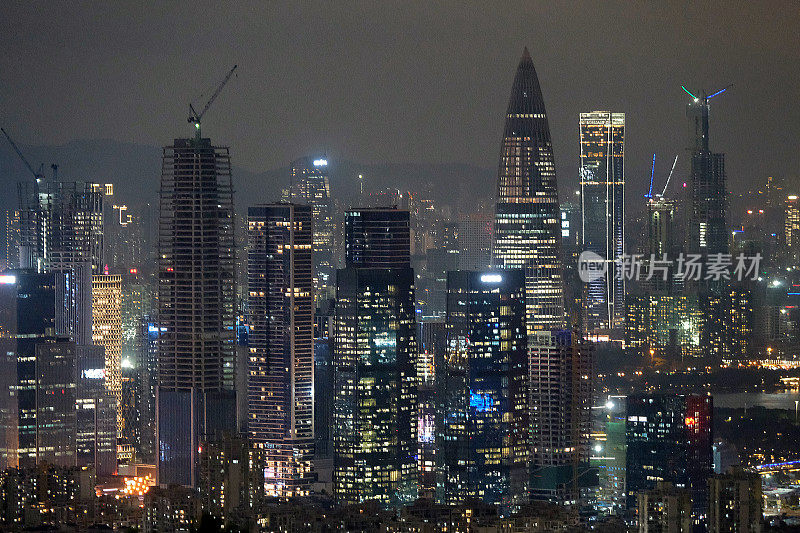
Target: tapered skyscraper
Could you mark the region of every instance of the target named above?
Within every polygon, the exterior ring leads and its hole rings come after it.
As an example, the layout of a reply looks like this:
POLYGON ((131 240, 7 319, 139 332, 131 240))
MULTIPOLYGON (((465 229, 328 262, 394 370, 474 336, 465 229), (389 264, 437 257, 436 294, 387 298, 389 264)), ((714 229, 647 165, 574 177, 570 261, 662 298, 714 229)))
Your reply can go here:
POLYGON ((558 328, 564 325, 563 281, 560 248, 561 233, 554 161, 551 138, 543 99, 536 72, 527 47, 520 61, 514 81, 508 106, 500 156, 493 252, 493 264, 500 268, 525 268, 526 301, 529 331, 558 328))

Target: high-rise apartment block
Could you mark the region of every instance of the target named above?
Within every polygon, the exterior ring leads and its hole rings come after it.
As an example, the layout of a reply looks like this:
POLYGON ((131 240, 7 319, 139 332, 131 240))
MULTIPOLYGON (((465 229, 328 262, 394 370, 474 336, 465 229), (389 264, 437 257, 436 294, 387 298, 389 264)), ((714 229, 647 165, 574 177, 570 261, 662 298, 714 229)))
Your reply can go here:
POLYGON ((584 340, 577 331, 564 330, 534 332, 528 336, 529 366, 530 458, 530 491, 532 499, 556 502, 576 503, 582 481, 589 470, 588 466, 591 425, 591 413, 594 378, 594 345, 584 340))

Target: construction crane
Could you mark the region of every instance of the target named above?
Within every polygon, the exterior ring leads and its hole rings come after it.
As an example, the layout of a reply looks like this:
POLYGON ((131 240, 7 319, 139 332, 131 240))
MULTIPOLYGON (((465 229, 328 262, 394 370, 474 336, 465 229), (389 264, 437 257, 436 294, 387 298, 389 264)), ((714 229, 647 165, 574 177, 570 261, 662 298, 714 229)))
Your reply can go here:
POLYGON ((213 93, 201 112, 198 113, 194 108, 192 103, 189 104, 191 115, 188 119, 188 123, 193 123, 195 127, 195 138, 198 142, 201 137, 201 120, 203 116, 220 93, 232 76, 238 65, 234 65, 213 93))
POLYGON ((41 167, 39 172, 35 171, 32 166, 12 139, 4 128, 0 128, 0 129, 16 153, 36 180, 36 183, 39 183, 44 177, 41 171, 41 167))

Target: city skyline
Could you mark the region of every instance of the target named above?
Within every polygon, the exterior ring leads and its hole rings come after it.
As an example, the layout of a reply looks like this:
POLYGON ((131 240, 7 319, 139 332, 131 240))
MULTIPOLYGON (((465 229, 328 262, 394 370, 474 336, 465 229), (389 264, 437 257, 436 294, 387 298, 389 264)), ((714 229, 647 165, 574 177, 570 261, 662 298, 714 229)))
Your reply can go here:
MULTIPOLYGON (((472 53, 471 76, 506 90, 491 174, 472 164, 389 163, 401 136, 412 157, 437 153, 441 140, 429 138, 436 117, 474 112, 475 127, 450 134, 450 157, 477 160, 488 128, 472 99, 480 84, 431 108, 422 92, 448 94, 453 72, 441 70, 441 85, 428 84, 433 57, 420 57, 416 71, 403 72, 403 38, 383 56, 379 44, 369 49, 375 83, 332 98, 326 112, 314 110, 343 83, 362 79, 352 60, 363 56, 357 35, 339 34, 348 59, 311 72, 278 103, 270 98, 306 59, 298 52, 263 74, 285 77, 251 102, 256 117, 260 98, 290 108, 307 94, 288 120, 262 120, 262 159, 293 145, 288 166, 257 175, 234 167, 239 149, 248 165, 249 120, 240 120, 242 98, 252 46, 234 57, 178 122, 154 109, 133 119, 142 127, 155 115, 175 133, 158 151, 124 149, 118 141, 71 143, 60 148, 69 161, 35 169, 40 155, 3 127, 4 146, 28 174, 5 173, 18 182, 4 198, 0 245, 0 529, 57 526, 75 532, 100 529, 156 531, 467 531, 471 530, 767 533, 800 524, 800 291, 798 187, 793 174, 765 175, 771 150, 741 143, 765 125, 769 114, 747 123, 748 111, 732 108, 740 79, 699 90, 694 83, 679 84, 681 107, 668 115, 657 95, 648 111, 662 118, 658 129, 642 130, 644 108, 604 97, 607 75, 639 92, 653 35, 627 63, 629 71, 605 62, 635 41, 651 14, 667 16, 670 5, 634 8, 644 23, 627 34, 581 35, 587 55, 565 58, 574 34, 552 43, 546 37, 566 15, 600 24, 608 12, 549 5, 517 8, 521 14, 559 13, 534 42, 508 47, 484 70, 485 50, 452 55, 451 68, 472 53), (354 137, 345 119, 333 135, 329 123, 356 97, 371 120, 384 124, 379 136, 367 126, 354 137), (675 157, 648 156, 647 194, 640 193, 640 147, 665 134, 682 143, 675 157), (562 122, 549 120, 554 98, 557 116, 572 109, 570 149, 578 148, 578 171, 557 163, 562 122), (341 158, 330 136, 385 162, 369 167, 341 158), (73 177, 68 165, 85 159, 91 145, 102 176, 73 177), (757 169, 738 194, 729 184, 750 167, 757 169), (305 126, 321 146, 310 147, 293 135, 305 126), (388 91, 385 82, 404 75, 403 93, 388 91), (161 161, 155 184, 141 169, 161 161), (585 80, 570 79, 574 65, 583 63, 585 80), (494 76, 496 65, 515 74, 494 76)), ((342 24, 338 10, 289 9, 250 7, 240 29, 265 28, 291 13, 280 32, 342 24)), ((719 31, 710 22, 728 20, 704 7, 683 6, 685 36, 719 31)), ((476 14, 451 8, 452 22, 417 49, 451 43, 450 33, 476 14)), ((144 52, 136 64, 154 66, 179 51, 183 27, 161 55, 144 52)), ((389 38, 419 7, 396 5, 394 25, 381 28, 389 38)), ((171 23, 171 6, 154 6, 143 18, 171 23)), ((211 59, 195 69, 197 81, 220 63, 211 59)), ((483 25, 513 13, 493 6, 483 25)), ((435 21, 441 7, 433 3, 420 30, 435 21)), ((87 91, 84 113, 103 100, 87 91)), ((326 40, 325 32, 313 33, 308 48, 326 40)), ((58 64, 79 69, 80 54, 58 64)), ((86 45, 104 39, 100 31, 86 35, 86 45)), ((116 42, 106 52, 126 61, 116 42)), ((95 111, 97 132, 103 130, 104 114, 95 111)), ((177 67, 160 79, 166 90, 177 67)), ((157 39, 152 27, 135 35, 157 39)), ((513 23, 502 38, 516 41, 513 23)), ((698 79, 721 74, 710 66, 698 79)), ((708 58, 694 50, 695 66, 708 58)))

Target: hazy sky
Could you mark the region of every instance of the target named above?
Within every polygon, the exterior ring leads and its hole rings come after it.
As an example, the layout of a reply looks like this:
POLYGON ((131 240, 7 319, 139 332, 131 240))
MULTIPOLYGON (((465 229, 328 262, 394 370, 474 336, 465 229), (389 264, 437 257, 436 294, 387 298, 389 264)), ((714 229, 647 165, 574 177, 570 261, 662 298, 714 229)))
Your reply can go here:
POLYGON ((324 150, 332 156, 367 162, 463 162, 495 169, 511 81, 523 46, 528 45, 540 78, 553 136, 560 183, 573 182, 577 171, 577 123, 579 111, 606 109, 627 112, 626 175, 634 190, 647 180, 653 151, 659 154, 658 170, 666 174, 674 154, 684 154, 686 132, 684 83, 692 90, 735 84, 734 88, 713 101, 711 142, 713 150, 727 152, 728 177, 734 190, 772 174, 800 181, 800 67, 800 9, 797 2, 770 0, 760 2, 550 1, 464 3, 394 2, 255 3, 233 2, 3 2, 0 6, 0 122, 23 144, 60 144, 76 139, 103 138, 158 146, 189 133, 187 102, 194 99, 200 105, 234 62, 240 69, 204 119, 204 132, 220 144, 230 144, 235 164, 254 170, 283 166, 300 154, 324 150))

